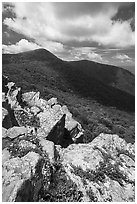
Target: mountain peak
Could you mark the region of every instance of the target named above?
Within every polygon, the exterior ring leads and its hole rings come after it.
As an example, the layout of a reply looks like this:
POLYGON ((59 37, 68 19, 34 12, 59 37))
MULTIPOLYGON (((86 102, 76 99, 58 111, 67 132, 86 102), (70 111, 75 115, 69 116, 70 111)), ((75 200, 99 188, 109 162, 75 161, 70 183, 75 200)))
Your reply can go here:
POLYGON ((13 62, 13 60, 18 62, 19 61, 27 61, 25 60, 31 61, 29 60, 34 61, 48 61, 46 62, 50 61, 54 62, 55 61, 63 61, 57 57, 49 51, 43 48, 40 48, 38 49, 23 52, 16 54, 3 54, 3 63, 6 64, 10 62, 13 62))

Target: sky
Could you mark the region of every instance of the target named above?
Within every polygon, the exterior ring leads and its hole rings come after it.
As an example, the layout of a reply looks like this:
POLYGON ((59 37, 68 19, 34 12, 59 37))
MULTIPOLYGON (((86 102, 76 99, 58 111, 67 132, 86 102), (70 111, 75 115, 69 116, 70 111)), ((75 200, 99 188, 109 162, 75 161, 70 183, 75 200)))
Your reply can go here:
POLYGON ((135 3, 131 2, 64 2, 21 2, 9 3, 5 2, 2 6, 2 49, 3 53, 17 53, 40 48, 45 48, 60 58, 67 61, 74 60, 81 60, 85 59, 101 63, 110 64, 125 68, 134 73, 135 61, 135 3))

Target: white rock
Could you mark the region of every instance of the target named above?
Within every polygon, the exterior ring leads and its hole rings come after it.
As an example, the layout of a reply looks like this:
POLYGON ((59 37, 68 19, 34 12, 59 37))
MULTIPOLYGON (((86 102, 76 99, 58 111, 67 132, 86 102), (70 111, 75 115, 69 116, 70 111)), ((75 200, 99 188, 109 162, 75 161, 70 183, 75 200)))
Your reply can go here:
POLYGON ((7 136, 11 138, 12 139, 24 134, 27 134, 27 127, 26 129, 23 125, 22 127, 15 126, 13 127, 8 129, 7 132, 7 136))

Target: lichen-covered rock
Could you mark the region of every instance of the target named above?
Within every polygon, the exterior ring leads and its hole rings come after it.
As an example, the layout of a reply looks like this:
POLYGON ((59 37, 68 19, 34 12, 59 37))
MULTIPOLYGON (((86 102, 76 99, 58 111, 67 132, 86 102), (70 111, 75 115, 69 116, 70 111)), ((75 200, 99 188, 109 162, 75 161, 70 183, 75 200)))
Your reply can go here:
POLYGON ((40 190, 43 186, 45 180, 45 188, 47 188, 49 184, 50 184, 49 179, 51 175, 50 170, 50 166, 46 165, 46 161, 44 161, 38 153, 32 152, 27 153, 25 156, 20 158, 18 157, 12 158, 3 162, 3 169, 2 173, 3 179, 3 191, 2 198, 3 202, 12 202, 16 201, 21 202, 26 201, 24 202, 33 201, 35 202, 39 200, 38 199, 40 190))
POLYGON ((16 89, 12 91, 10 89, 9 92, 7 94, 7 96, 6 96, 8 100, 9 105, 10 103, 11 109, 15 109, 14 108, 18 107, 19 103, 17 99, 17 96, 21 89, 22 88, 16 88, 16 89))
POLYGON ((60 151, 61 160, 66 172, 66 175, 75 182, 79 190, 83 191, 83 201, 94 201, 103 202, 108 201, 119 202, 134 201, 135 199, 135 152, 134 145, 128 144, 122 139, 115 135, 100 134, 97 138, 94 139, 91 143, 87 144, 73 144, 69 146, 65 149, 60 151))
POLYGON ((54 164, 55 160, 55 147, 53 142, 51 141, 49 141, 43 138, 42 139, 41 137, 39 142, 42 147, 42 150, 47 153, 48 156, 51 164, 54 164))
POLYGON ((19 110, 15 109, 14 112, 15 117, 20 127, 21 126, 26 126, 24 127, 30 126, 35 127, 39 127, 39 118, 33 114, 22 109, 19 110))
POLYGON ((61 119, 63 115, 61 114, 53 114, 55 113, 51 110, 53 109, 45 109, 45 110, 44 112, 40 112, 37 116, 39 118, 40 124, 40 128, 43 128, 45 132, 45 137, 48 136, 48 135, 53 128, 61 119))
POLYGON ((40 100, 39 102, 40 92, 28 92, 23 94, 22 93, 22 97, 23 101, 24 101, 30 106, 40 106, 40 100))
MULTIPOLYGON (((40 158, 40 157, 37 153, 31 152, 30 152, 22 158, 21 159, 17 157, 18 158, 13 158, 8 160, 2 164, 3 166, 2 177, 3 175, 3 191, 2 198, 3 202, 13 202, 16 200, 17 194, 23 183, 24 182, 30 178, 31 178, 32 174, 35 174, 35 168, 40 158)), ((27 192, 27 189, 26 190, 27 192)))
POLYGON ((12 139, 13 139, 21 135, 23 135, 27 133, 27 129, 25 127, 21 127, 15 126, 13 127, 8 129, 7 132, 7 137, 11 138, 12 139))

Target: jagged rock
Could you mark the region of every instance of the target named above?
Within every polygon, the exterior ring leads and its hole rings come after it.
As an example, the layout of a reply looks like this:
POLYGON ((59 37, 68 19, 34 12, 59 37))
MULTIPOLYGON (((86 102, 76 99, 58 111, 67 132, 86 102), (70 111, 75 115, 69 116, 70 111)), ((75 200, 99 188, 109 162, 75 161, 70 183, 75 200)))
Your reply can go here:
POLYGON ((83 135, 84 131, 80 123, 79 123, 75 120, 73 119, 72 115, 69 111, 67 107, 68 106, 63 105, 65 106, 62 106, 62 110, 65 115, 66 113, 65 127, 69 132, 72 139, 75 143, 83 142, 83 135))
POLYGON ((39 127, 39 121, 38 117, 31 113, 24 110, 23 109, 19 110, 15 109, 17 110, 14 110, 14 114, 17 121, 20 127, 21 126, 26 126, 24 127, 28 126, 39 127))
POLYGON ((66 114, 66 122, 71 120, 72 119, 72 115, 65 104, 64 106, 63 104, 62 109, 63 113, 66 114))
POLYGON ((66 127, 68 131, 72 131, 74 129, 78 126, 78 122, 74 120, 69 121, 66 125, 66 127))
POLYGON ((54 158, 55 155, 54 154, 55 150, 54 143, 51 141, 46 140, 42 138, 40 138, 40 142, 39 142, 42 147, 42 150, 46 152, 49 158, 51 164, 54 164, 55 160, 55 156, 54 158))
POLYGON ((83 130, 81 125, 79 124, 81 123, 79 123, 73 119, 69 120, 71 121, 66 121, 65 126, 65 127, 70 133, 71 137, 74 142, 78 143, 78 140, 82 142, 83 142, 83 134, 84 130, 83 130))
POLYGON ((94 201, 103 202, 107 201, 118 202, 135 201, 135 164, 134 160, 135 154, 134 145, 130 144, 130 145, 126 143, 123 139, 119 138, 119 136, 115 135, 100 134, 99 136, 94 139, 91 143, 87 144, 73 144, 64 149, 60 151, 61 160, 66 172, 66 175, 77 185, 78 189, 82 191, 84 196, 83 197, 83 201, 94 201))
POLYGON ((55 114, 58 112, 59 112, 63 111, 61 109, 61 105, 57 104, 53 106, 52 109, 54 110, 55 114))
POLYGON ((22 93, 22 97, 23 101, 24 101, 30 106, 39 106, 40 104, 39 98, 40 94, 40 92, 28 92, 23 94, 22 93))
POLYGON ((10 89, 7 94, 8 103, 10 104, 11 108, 12 109, 16 108, 17 106, 18 108, 19 102, 17 99, 17 97, 19 93, 21 90, 21 88, 16 88, 16 89, 12 91, 10 89))
POLYGON ((7 129, 3 127, 2 128, 2 138, 8 137, 7 136, 7 129))
POLYGON ((45 132, 44 128, 41 128, 41 127, 37 129, 37 137, 40 138, 46 138, 47 137, 47 133, 45 132))
POLYGON ((52 129, 56 124, 62 117, 62 114, 58 113, 60 114, 54 114, 54 111, 51 109, 45 109, 45 110, 44 112, 40 112, 37 116, 39 118, 40 124, 40 128, 44 128, 43 129, 45 133, 45 137, 47 137, 47 136, 52 129))
POLYGON ((27 128, 23 127, 14 126, 14 127, 8 129, 7 132, 7 137, 11 138, 12 139, 13 139, 21 135, 27 134, 27 128))
POLYGON ((18 148, 22 150, 23 149, 27 150, 28 149, 35 149, 36 147, 36 145, 31 143, 31 142, 25 140, 21 140, 18 144, 18 148))
POLYGON ((10 91, 12 87, 15 87, 15 83, 13 82, 8 82, 7 86, 9 90, 10 91))
POLYGON ((58 102, 57 103, 57 98, 52 98, 47 101, 49 106, 53 106, 57 104, 58 102))
MULTIPOLYGON (((3 191, 2 198, 3 202, 12 202, 16 201, 17 195, 22 186, 24 182, 32 177, 32 175, 36 175, 35 174, 36 169, 35 168, 38 163, 38 162, 40 159, 40 155, 34 152, 29 152, 28 154, 21 158, 13 158, 9 160, 8 160, 2 164, 3 166, 2 177, 3 175, 3 191)), ((27 191, 28 191, 30 186, 26 187, 23 197, 24 195, 25 197, 25 191, 27 196, 27 191)), ((26 196, 26 200, 27 202, 27 198, 26 196)), ((29 196, 31 196, 30 194, 29 196)))
POLYGON ((30 108, 30 111, 35 115, 36 115, 40 112, 42 111, 38 108, 39 107, 33 106, 30 108))

